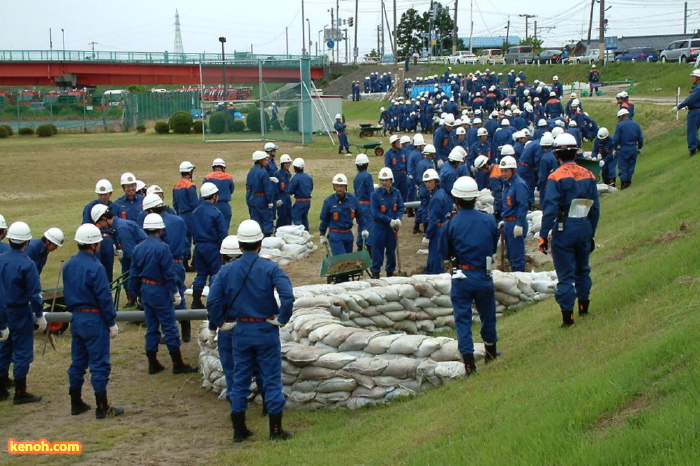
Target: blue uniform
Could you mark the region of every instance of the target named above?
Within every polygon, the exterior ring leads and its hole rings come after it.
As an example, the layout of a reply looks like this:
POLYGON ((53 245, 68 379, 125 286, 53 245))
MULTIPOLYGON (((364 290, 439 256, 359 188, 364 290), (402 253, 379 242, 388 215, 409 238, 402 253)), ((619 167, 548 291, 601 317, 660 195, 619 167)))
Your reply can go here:
POLYGON ((529 204, 534 204, 534 192, 537 185, 537 179, 539 171, 539 164, 540 160, 537 158, 541 153, 541 147, 538 139, 537 141, 532 141, 526 145, 518 162, 517 174, 523 179, 527 185, 528 199, 529 204))
POLYGON ((167 235, 162 236, 163 241, 168 245, 172 255, 175 269, 177 287, 181 298, 181 302, 177 309, 187 309, 184 293, 186 289, 185 280, 185 269, 183 261, 186 252, 187 240, 187 227, 183 219, 176 215, 165 212, 161 214, 166 227, 163 233, 167 232, 167 235))
POLYGON ((219 190, 217 193, 218 195, 218 199, 216 206, 222 213, 226 222, 227 232, 229 228, 232 216, 232 210, 230 204, 235 187, 231 174, 220 171, 214 171, 205 176, 202 183, 209 182, 215 184, 219 190))
POLYGON ((396 256, 397 232, 389 226, 391 220, 397 219, 401 220, 405 211, 403 198, 398 190, 392 186, 388 191, 382 187, 379 188, 372 193, 370 203, 373 221, 371 233, 372 255, 372 269, 375 275, 378 275, 383 263, 386 254, 386 264, 385 269, 387 273, 394 273, 396 266, 396 256))
POLYGON ((281 345, 279 337, 279 328, 263 320, 275 316, 281 324, 286 324, 291 316, 294 300, 292 285, 284 271, 275 263, 261 258, 256 254, 247 252, 239 259, 231 262, 222 268, 212 286, 207 300, 213 303, 210 319, 220 328, 224 321, 237 321, 238 325, 233 329, 233 358, 235 362, 233 386, 230 391, 232 412, 244 412, 247 408, 247 399, 250 394, 250 384, 253 373, 257 368, 262 379, 266 405, 270 414, 282 413, 286 401, 282 392, 281 367, 281 345), (273 290, 277 291, 281 305, 277 305, 273 290))
POLYGON ((294 225, 303 225, 307 231, 309 231, 308 212, 309 212, 313 189, 313 180, 308 174, 301 172, 295 174, 290 183, 289 193, 295 197, 295 202, 292 208, 292 220, 294 225))
POLYGON ((456 260, 456 266, 468 278, 464 279, 452 279, 451 298, 454 314, 460 354, 473 354, 474 350, 472 334, 472 303, 475 303, 481 322, 480 334, 485 343, 493 344, 497 342, 495 298, 495 290, 493 280, 486 270, 486 258, 495 255, 498 238, 498 230, 493 216, 472 209, 460 211, 446 223, 442 230, 441 252, 444 260, 456 260))
POLYGON ((274 175, 279 181, 276 186, 277 188, 276 199, 282 201, 282 205, 276 208, 277 214, 276 227, 291 225, 292 221, 291 213, 292 209, 291 198, 288 191, 291 180, 291 175, 289 171, 280 167, 274 175))
POLYGON ((113 212, 119 218, 126 220, 136 221, 140 212, 142 211, 142 203, 144 197, 139 194, 135 194, 133 199, 130 199, 125 195, 114 201, 113 212))
POLYGON ((433 134, 434 147, 436 148, 436 160, 443 160, 443 162, 446 162, 450 152, 453 147, 453 132, 450 130, 448 131, 445 126, 440 126, 433 134))
POLYGON ((693 87, 689 96, 682 102, 678 105, 678 109, 687 108, 689 110, 687 118, 687 145, 689 151, 697 150, 700 145, 700 139, 698 139, 698 132, 700 129, 700 81, 693 86, 693 87))
POLYGON ((46 263, 49 253, 44 242, 44 238, 37 238, 30 240, 29 244, 24 253, 35 263, 37 269, 40 276, 46 263))
POLYGON ((38 318, 43 315, 43 300, 41 296, 41 287, 38 273, 35 265, 24 252, 16 249, 12 249, 0 255, 0 277, 5 293, 5 303, 7 307, 7 325, 10 331, 9 339, 0 344, 0 378, 8 375, 10 363, 14 363, 13 376, 19 379, 26 379, 30 365, 33 360, 34 340, 34 317, 38 318))
POLYGON ((218 273, 221 266, 221 262, 219 254, 221 241, 228 235, 228 229, 224 218, 220 211, 210 202, 205 200, 193 213, 193 239, 195 243, 194 258, 194 264, 197 274, 193 283, 193 290, 203 290, 208 276, 211 284, 211 278, 218 273))
POLYGON ((372 176, 368 171, 364 170, 357 173, 353 183, 354 193, 359 205, 358 210, 359 215, 357 216, 358 226, 358 233, 356 241, 357 246, 361 247, 363 240, 360 233, 364 230, 370 232, 370 237, 363 241, 370 247, 371 229, 373 223, 370 208, 370 197, 374 189, 374 185, 372 176))
POLYGON ((6 330, 8 322, 8 313, 6 305, 5 296, 4 286, 2 280, 0 280, 0 330, 6 330))
MULTIPOLYGON (((420 203, 419 209, 416 213, 416 222, 421 223, 427 222, 426 212, 427 210, 429 199, 429 193, 422 182, 419 182, 418 191, 418 195, 420 203)), ((428 169, 436 169, 435 161, 426 157, 418 163, 416 171, 416 180, 421 181, 424 173, 428 169)))
POLYGON ((602 167, 601 174, 603 182, 608 183, 615 183, 616 173, 617 159, 615 156, 613 149, 613 144, 612 139, 608 137, 602 140, 596 137, 594 141, 591 156, 592 158, 596 158, 600 157, 604 162, 604 166, 602 167))
POLYGON ((390 168, 392 171, 394 179, 394 187, 399 190, 403 199, 407 199, 408 193, 407 159, 405 152, 401 149, 397 150, 392 147, 384 153, 384 166, 390 168))
POLYGON ((624 119, 617 124, 613 138, 613 147, 617 150, 618 166, 618 171, 621 182, 631 182, 634 172, 638 155, 638 151, 642 149, 644 141, 641 129, 638 123, 628 119, 624 119))
POLYGON ((339 154, 342 150, 346 150, 349 155, 350 151, 350 148, 346 131, 346 124, 339 120, 336 120, 334 124, 334 128, 337 133, 339 142, 339 154))
POLYGON ((0 254, 1 254, 10 250, 11 249, 9 245, 0 241, 0 254))
MULTIPOLYGON (((115 237, 117 248, 122 250, 123 256, 121 260, 122 274, 129 272, 131 268, 132 255, 135 248, 138 244, 145 240, 146 236, 145 232, 133 221, 114 217, 112 227, 115 232, 115 237)), ((133 283, 130 279, 126 284, 126 290, 133 293, 133 283)))
POLYGON ((512 271, 525 271, 526 260, 525 255, 525 240, 528 230, 527 216, 528 210, 528 199, 527 184, 516 174, 508 181, 504 180, 503 193, 503 206, 502 217, 505 223, 504 230, 508 259, 512 271), (514 229, 516 225, 522 227, 522 235, 519 237, 514 237, 514 229))
POLYGON ((503 182, 502 173, 499 166, 494 164, 489 175, 489 188, 492 194, 494 201, 493 205, 494 209, 494 215, 496 220, 500 220, 503 206, 503 182))
POLYGON ((428 249, 428 254, 427 263, 423 273, 428 274, 437 274, 444 273, 444 262, 440 251, 441 229, 448 214, 452 211, 453 201, 442 188, 436 186, 434 190, 430 193, 430 198, 427 210, 427 220, 428 226, 425 232, 425 237, 430 241, 428 249))
POLYGON ((414 147, 414 149, 408 153, 407 160, 408 186, 408 195, 405 201, 416 201, 417 193, 417 188, 420 182, 420 178, 417 177, 417 169, 418 165, 423 158, 422 152, 414 147))
POLYGON ((502 127, 495 131, 493 138, 493 153, 497 159, 495 162, 499 161, 500 152, 499 147, 508 144, 512 145, 513 141, 512 137, 513 133, 510 127, 502 127))
POLYGON ((191 260, 192 236, 192 212, 198 207, 199 203, 196 186, 188 177, 183 177, 174 185, 172 190, 173 202, 173 207, 178 215, 185 221, 187 228, 187 242, 184 260, 191 260))
POLYGON ((64 298, 67 309, 72 312, 71 325, 71 364, 68 370, 69 384, 70 388, 79 388, 83 386, 86 369, 90 368, 92 385, 95 393, 105 393, 111 371, 110 354, 110 339, 109 328, 115 324, 116 313, 108 280, 104 268, 95 255, 81 250, 77 255, 67 261, 63 269, 64 298))
POLYGON ((563 312, 573 312, 575 298, 588 301, 592 284, 590 276, 589 257, 600 214, 600 209, 595 176, 589 171, 573 162, 565 162, 548 178, 547 195, 543 203, 543 214, 540 234, 540 238, 546 238, 550 231, 552 232, 552 255, 558 280, 555 298, 563 312), (592 199, 593 203, 586 217, 576 218, 567 216, 573 199, 592 199))
MULTIPOLYGON (((98 198, 94 200, 89 202, 84 208, 83 213, 82 224, 89 223, 93 223, 91 216, 91 211, 94 206, 98 204, 103 204, 98 198)), ((116 216, 115 205, 112 201, 109 201, 107 205, 108 209, 112 211, 116 216)))
POLYGON ((554 119, 560 117, 564 114, 564 109, 559 99, 553 97, 548 100, 544 106, 545 113, 549 119, 554 119))
MULTIPOLYGON (((457 167, 454 166, 453 163, 448 162, 443 164, 439 171, 440 185, 443 188, 445 193, 450 193, 454 184, 456 180, 459 176, 457 171, 457 167)), ((451 194, 447 196, 451 198, 451 194)))
POLYGON ((346 192, 342 198, 335 193, 325 199, 320 214, 320 235, 325 236, 328 230, 328 238, 333 256, 353 252, 353 235, 352 233, 353 221, 360 215, 358 199, 352 194, 346 192))
POLYGON ((543 155, 540 161, 538 172, 538 183, 537 185, 541 202, 546 197, 546 190, 547 180, 550 174, 558 168, 559 164, 556 158, 551 150, 543 151, 543 155))
POLYGON ((246 183, 246 201, 248 206, 251 219, 255 220, 260 226, 264 234, 271 235, 274 229, 273 224, 273 215, 272 206, 275 201, 275 193, 273 184, 266 170, 258 164, 254 164, 248 173, 246 183))

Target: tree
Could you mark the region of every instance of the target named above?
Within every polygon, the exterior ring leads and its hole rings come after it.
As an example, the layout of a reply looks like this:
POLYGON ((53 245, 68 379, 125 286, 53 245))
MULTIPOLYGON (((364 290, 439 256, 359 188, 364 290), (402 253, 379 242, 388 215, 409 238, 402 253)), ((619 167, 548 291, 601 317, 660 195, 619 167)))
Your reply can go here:
POLYGON ((541 52, 543 40, 541 39, 536 39, 533 37, 527 37, 529 38, 521 39, 519 45, 527 45, 532 46, 533 50, 533 54, 537 54, 541 52))
POLYGON ((365 57, 368 58, 378 58, 379 56, 379 55, 376 49, 372 49, 369 54, 365 54, 365 57))
MULTIPOLYGON (((437 43, 432 50, 432 55, 441 55, 445 49, 452 50, 452 33, 454 22, 447 8, 438 2, 434 2, 433 7, 435 14, 431 20, 431 11, 426 11, 421 14, 416 10, 412 8, 402 14, 400 22, 397 26, 397 58, 404 57, 416 51, 427 50, 430 46, 430 31, 431 27, 437 43)), ((460 48, 465 48, 461 39, 458 44, 460 48)))

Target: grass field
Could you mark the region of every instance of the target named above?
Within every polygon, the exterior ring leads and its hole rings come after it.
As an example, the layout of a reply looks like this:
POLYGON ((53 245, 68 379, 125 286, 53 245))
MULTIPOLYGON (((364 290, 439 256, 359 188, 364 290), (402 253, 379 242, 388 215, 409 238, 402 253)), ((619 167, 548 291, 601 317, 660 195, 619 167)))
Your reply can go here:
MULTIPOLYGON (((106 463, 119 464, 211 463, 238 464, 497 464, 696 464, 700 456, 699 403, 700 376, 697 331, 700 326, 698 260, 700 220, 696 206, 700 188, 693 175, 700 160, 686 158, 685 131, 664 106, 637 105, 646 140, 632 188, 603 198, 601 220, 596 238, 600 245, 592 255, 593 274, 592 315, 567 332, 557 328, 561 317, 553 299, 499 320, 499 347, 505 356, 489 367, 478 367, 481 374, 388 406, 354 411, 286 412, 286 426, 297 434, 290 443, 269 444, 266 421, 252 407, 248 420, 256 435, 250 443, 232 445, 228 406, 200 388, 200 377, 173 376, 168 372, 148 377, 142 348, 143 329, 129 324, 113 343, 111 400, 127 409, 124 417, 98 422, 91 413, 69 417, 66 371, 69 359, 69 338, 59 338, 57 353, 49 348, 42 357, 42 338, 37 338, 35 359, 29 377, 29 390, 45 396, 43 403, 18 407, 0 402, 0 443, 11 437, 21 440, 80 440, 86 452, 76 457, 25 457, 24 464, 106 463)), ((145 134, 60 135, 54 138, 13 138, 0 140, 0 160, 5 176, 0 194, 0 211, 9 221, 26 220, 37 237, 49 226, 60 226, 70 238, 79 224, 83 205, 93 198, 94 181, 107 176, 115 185, 121 173, 128 170, 150 184, 159 184, 167 191, 177 179, 177 164, 186 159, 195 163, 198 184, 214 157, 225 157, 236 182, 233 226, 245 218, 241 192, 251 153, 260 143, 202 144, 197 136, 145 134)), ((339 157, 325 138, 305 147, 281 144, 281 153, 304 157, 316 183, 311 219, 317 219, 321 199, 331 192, 327 181, 335 172, 353 173, 353 158, 339 157)), ((66 245, 50 257, 42 279, 46 288, 55 286, 59 260, 76 253, 69 238, 66 245)), ((584 107, 603 125, 614 128, 615 103, 584 100, 584 107)), ((343 112, 353 126, 371 117, 382 103, 347 103, 343 112)), ((289 270, 295 286, 311 282, 320 256, 317 252, 309 263, 299 264, 289 270)), ((195 342, 184 345, 187 360, 196 361, 197 349, 195 342)), ((403 240, 407 248, 417 246, 421 238, 411 237, 403 240)), ((0 452, 0 464, 12 459, 0 452)), ((86 398, 92 403, 91 389, 85 389, 86 398)))

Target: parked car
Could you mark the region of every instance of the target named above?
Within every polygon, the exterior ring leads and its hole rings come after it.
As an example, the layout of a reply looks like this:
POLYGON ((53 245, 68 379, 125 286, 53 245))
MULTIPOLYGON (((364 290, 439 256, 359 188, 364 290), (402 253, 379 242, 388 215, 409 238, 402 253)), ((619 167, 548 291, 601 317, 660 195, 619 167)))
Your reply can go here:
POLYGON ((668 61, 676 61, 680 60, 681 63, 687 63, 695 60, 700 52, 700 39, 687 39, 685 40, 681 40, 675 41, 668 45, 667 48, 662 51, 660 55, 660 60, 664 63, 668 61))
MULTIPOLYGON (((583 55, 571 58, 575 63, 580 64, 584 63, 591 64, 596 64, 599 60, 599 50, 596 48, 590 48, 583 55)), ((614 61, 614 52, 611 50, 605 50, 604 55, 608 61, 614 61)))
POLYGON ((650 61, 655 62, 659 60, 659 56, 657 51, 653 48, 649 47, 636 47, 625 50, 614 59, 616 62, 625 61, 650 61))
POLYGON ((478 62, 483 65, 486 64, 490 65, 499 64, 505 64, 505 62, 501 49, 486 49, 482 50, 478 57, 478 62))
POLYGON ((525 64, 532 63, 534 58, 533 48, 530 46, 513 46, 515 47, 510 47, 504 57, 506 63, 511 64, 525 64))
POLYGON ((545 49, 538 55, 533 58, 533 63, 547 64, 558 63, 563 52, 562 50, 558 49, 545 49))
POLYGON ((454 54, 446 57, 446 62, 449 64, 465 64, 463 63, 473 64, 477 63, 478 59, 474 53, 467 51, 459 51, 454 54))

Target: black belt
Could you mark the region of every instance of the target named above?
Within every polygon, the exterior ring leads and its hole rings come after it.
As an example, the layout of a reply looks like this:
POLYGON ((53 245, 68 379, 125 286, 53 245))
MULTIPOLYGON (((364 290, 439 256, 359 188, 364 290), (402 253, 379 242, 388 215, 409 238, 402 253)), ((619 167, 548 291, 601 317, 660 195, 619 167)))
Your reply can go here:
POLYGON ((700 107, 688 107, 689 110, 700 110, 700 107))

